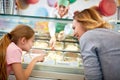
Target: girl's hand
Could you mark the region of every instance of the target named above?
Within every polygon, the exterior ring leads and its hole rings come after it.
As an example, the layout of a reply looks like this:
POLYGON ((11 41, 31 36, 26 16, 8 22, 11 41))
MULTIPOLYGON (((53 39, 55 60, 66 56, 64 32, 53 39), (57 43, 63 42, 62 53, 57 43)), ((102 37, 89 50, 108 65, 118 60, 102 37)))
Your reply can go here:
POLYGON ((43 53, 41 54, 40 55, 40 56, 35 57, 33 60, 36 62, 43 62, 46 55, 47 54, 43 53))

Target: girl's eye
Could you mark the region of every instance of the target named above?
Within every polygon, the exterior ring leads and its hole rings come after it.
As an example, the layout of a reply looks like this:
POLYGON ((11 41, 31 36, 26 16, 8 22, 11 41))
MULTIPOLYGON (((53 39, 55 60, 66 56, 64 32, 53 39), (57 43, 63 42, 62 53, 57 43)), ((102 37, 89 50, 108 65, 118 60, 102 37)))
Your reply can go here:
POLYGON ((73 30, 75 29, 74 25, 73 28, 72 26, 73 30))
POLYGON ((36 40, 31 41, 34 42, 36 40))

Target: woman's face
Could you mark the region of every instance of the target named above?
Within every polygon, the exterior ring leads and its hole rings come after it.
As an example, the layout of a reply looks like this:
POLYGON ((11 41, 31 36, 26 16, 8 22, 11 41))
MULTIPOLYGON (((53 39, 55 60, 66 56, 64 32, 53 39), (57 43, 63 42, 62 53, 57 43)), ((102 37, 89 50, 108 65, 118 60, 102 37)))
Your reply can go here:
POLYGON ((79 40, 82 35, 85 31, 85 29, 84 29, 82 24, 76 20, 74 18, 73 23, 74 36, 79 40))
POLYGON ((58 8, 58 12, 60 16, 64 16, 68 11, 68 7, 62 6, 64 5, 59 5, 58 8))

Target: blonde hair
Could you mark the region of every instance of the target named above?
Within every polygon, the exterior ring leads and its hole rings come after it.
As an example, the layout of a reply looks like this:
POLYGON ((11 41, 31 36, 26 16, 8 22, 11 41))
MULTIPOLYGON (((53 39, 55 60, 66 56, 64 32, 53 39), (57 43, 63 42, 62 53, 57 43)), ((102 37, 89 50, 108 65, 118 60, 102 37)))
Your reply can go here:
POLYGON ((18 40, 23 37, 25 37, 27 40, 31 38, 34 34, 34 32, 32 28, 26 25, 21 24, 21 25, 16 26, 11 32, 4 35, 3 36, 0 40, 0 70, 1 68, 0 73, 0 80, 7 80, 7 69, 6 54, 6 50, 8 46, 11 42, 15 42, 13 43, 17 44, 18 40))
POLYGON ((89 30, 97 28, 112 28, 112 25, 111 25, 104 20, 103 21, 102 16, 97 9, 97 7, 92 7, 87 9, 86 9, 80 12, 78 11, 75 12, 73 18, 79 22, 80 22, 85 26, 83 27, 87 30, 89 30))

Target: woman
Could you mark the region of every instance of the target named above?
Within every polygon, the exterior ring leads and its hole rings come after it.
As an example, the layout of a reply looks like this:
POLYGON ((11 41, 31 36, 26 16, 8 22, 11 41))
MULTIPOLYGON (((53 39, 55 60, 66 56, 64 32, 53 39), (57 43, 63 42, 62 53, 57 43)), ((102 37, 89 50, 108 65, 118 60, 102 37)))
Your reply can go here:
MULTIPOLYGON (((58 40, 62 40, 66 37, 64 36, 67 35, 71 32, 72 28, 71 24, 64 23, 60 22, 49 22, 49 26, 48 24, 51 39, 50 40, 50 45, 52 49, 53 49, 56 43, 56 39, 58 38, 58 40), (56 33, 59 33, 58 37, 56 37, 56 33)), ((72 15, 69 10, 69 6, 70 2, 67 0, 58 0, 58 4, 56 9, 52 11, 52 14, 51 12, 50 17, 55 18, 68 19, 72 19, 72 15)))
POLYGON ((86 80, 120 80, 120 45, 120 33, 116 32, 113 31, 108 28, 111 28, 111 25, 106 22, 102 19, 102 16, 95 6, 90 8, 86 9, 80 12, 78 12, 78 11, 74 13, 73 22, 74 36, 78 38, 80 45, 81 49, 81 53, 83 60, 84 69, 85 77, 86 80))
POLYGON ((22 51, 29 51, 31 49, 34 39, 34 33, 33 29, 26 25, 21 25, 23 24, 16 26, 11 32, 6 34, 1 38, 0 43, 0 80, 7 80, 10 73, 13 71, 16 78, 16 80, 28 80, 29 77, 31 73, 33 68, 34 68, 35 63, 39 61, 41 62, 44 60, 44 56, 46 55, 42 54, 41 56, 38 56, 33 59, 25 70, 23 70, 21 62, 22 61, 21 59, 22 55, 22 51))

